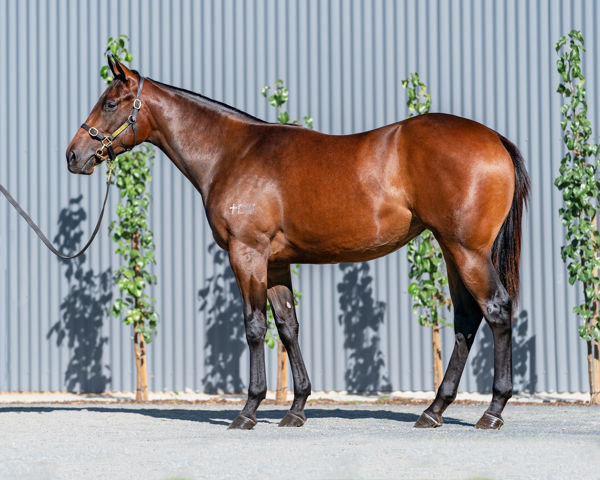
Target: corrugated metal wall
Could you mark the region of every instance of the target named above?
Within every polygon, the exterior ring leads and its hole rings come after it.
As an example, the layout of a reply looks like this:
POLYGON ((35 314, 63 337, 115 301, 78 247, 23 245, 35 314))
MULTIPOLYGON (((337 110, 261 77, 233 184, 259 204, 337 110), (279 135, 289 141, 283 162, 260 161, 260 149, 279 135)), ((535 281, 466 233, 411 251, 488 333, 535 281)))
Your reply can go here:
MULTIPOLYGON (((275 114, 259 94, 262 86, 282 77, 289 86, 291 116, 313 115, 316 129, 332 133, 352 133, 406 118, 405 94, 399 83, 409 72, 418 71, 432 93, 433 109, 473 118, 505 134, 520 146, 531 174, 533 190, 524 238, 522 300, 515 328, 515 376, 518 389, 540 391, 587 391, 583 342, 578 339, 572 308, 578 295, 568 284, 559 254, 563 231, 557 213, 561 198, 552 184, 562 152, 553 42, 573 27, 583 30, 588 48, 585 63, 593 124, 600 129, 599 6, 594 0, 584 1, 372 1, 130 1, 0 0, 0 179, 64 250, 74 250, 91 231, 101 200, 104 176, 97 172, 91 179, 67 173, 64 149, 103 89, 98 74, 107 37, 121 33, 130 35, 135 67, 148 76, 201 93, 272 121, 275 114)), ((82 262, 62 263, 49 254, 12 210, 0 198, 0 391, 77 390, 133 390, 134 376, 129 330, 104 312, 115 294, 109 276, 118 264, 105 222, 99 239, 82 262)), ((149 349, 151 389, 185 390, 241 389, 246 385, 248 365, 239 302, 225 256, 214 248, 198 194, 162 154, 154 167, 152 226, 156 235, 159 284, 155 291, 160 318, 159 334, 149 349)), ((430 332, 416 324, 407 293, 407 266, 404 250, 377 261, 351 266, 303 266, 297 284, 303 295, 300 311, 301 342, 315 390, 372 389, 431 390, 430 332)), ((478 334, 460 390, 487 391, 492 383, 490 337, 487 327, 478 334)), ((444 356, 447 360, 453 343, 451 330, 444 333, 444 356)), ((269 386, 275 387, 274 354, 269 351, 269 386)), ((113 191, 110 210, 114 211, 117 194, 113 191)))

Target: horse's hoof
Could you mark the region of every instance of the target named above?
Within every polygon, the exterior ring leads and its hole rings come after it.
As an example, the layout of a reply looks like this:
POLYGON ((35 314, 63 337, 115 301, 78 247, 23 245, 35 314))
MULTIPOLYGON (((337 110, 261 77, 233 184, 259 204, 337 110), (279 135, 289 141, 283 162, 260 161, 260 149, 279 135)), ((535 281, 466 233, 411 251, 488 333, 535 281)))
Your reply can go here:
POLYGON ((251 430, 256 424, 256 420, 239 414, 230 425, 228 428, 231 429, 251 430))
POLYGON ((480 429, 493 430, 491 429, 499 430, 502 426, 504 422, 502 418, 498 416, 488 413, 490 412, 485 412, 475 426, 475 428, 480 429))
POLYGON ((303 426, 306 420, 306 418, 303 413, 302 416, 298 414, 288 411, 282 420, 278 424, 279 427, 299 427, 303 426))
POLYGON ((443 419, 441 415, 437 415, 432 413, 423 412, 415 424, 413 428, 436 428, 442 426, 443 422, 443 419))

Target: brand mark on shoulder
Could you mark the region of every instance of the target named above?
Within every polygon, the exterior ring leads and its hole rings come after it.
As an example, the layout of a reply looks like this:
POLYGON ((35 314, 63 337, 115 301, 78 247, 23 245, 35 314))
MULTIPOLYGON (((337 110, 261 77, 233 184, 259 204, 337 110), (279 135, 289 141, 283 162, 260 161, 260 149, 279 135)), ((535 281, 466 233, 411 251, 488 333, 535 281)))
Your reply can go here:
POLYGON ((251 215, 254 214, 255 208, 255 203, 249 204, 241 203, 239 204, 232 204, 229 208, 232 214, 237 214, 241 215, 243 214, 247 214, 251 215))

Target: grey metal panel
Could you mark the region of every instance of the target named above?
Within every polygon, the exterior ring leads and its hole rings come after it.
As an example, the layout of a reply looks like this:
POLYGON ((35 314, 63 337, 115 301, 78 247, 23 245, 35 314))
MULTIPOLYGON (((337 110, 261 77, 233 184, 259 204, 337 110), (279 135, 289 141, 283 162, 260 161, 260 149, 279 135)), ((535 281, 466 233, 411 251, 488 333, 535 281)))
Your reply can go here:
MULTIPOLYGON (((64 164, 65 147, 103 88, 98 73, 107 36, 129 34, 136 68, 146 75, 199 92, 272 121, 276 115, 259 94, 261 86, 283 77, 291 91, 291 116, 313 115, 317 130, 335 134, 361 131, 405 118, 405 95, 399 83, 410 71, 418 71, 432 94, 434 110, 471 117, 505 134, 522 148, 532 179, 532 199, 525 226, 522 273, 522 298, 515 326, 516 386, 537 391, 586 391, 584 344, 578 338, 572 308, 581 295, 569 285, 559 253, 563 232, 557 213, 562 198, 552 184, 562 153, 553 43, 572 28, 583 29, 589 53, 584 57, 593 126, 600 129, 599 92, 600 35, 596 27, 600 8, 596 1, 416 1, 379 2, 330 0, 149 1, 0 0, 0 156, 0 179, 29 210, 51 237, 79 230, 83 238, 92 228, 102 195, 103 179, 99 172, 91 178, 69 175, 64 164), (60 210, 85 213, 85 219, 59 223, 60 210)), ((133 390, 134 382, 130 331, 104 312, 117 292, 101 281, 119 266, 105 221, 99 240, 81 263, 63 264, 50 256, 5 202, 0 200, 0 391, 88 389, 133 390)), ((151 223, 156 236, 159 284, 154 290, 161 319, 158 336, 150 347, 150 387, 154 390, 239 388, 247 383, 248 362, 239 310, 226 310, 239 304, 225 256, 216 254, 199 195, 162 154, 155 161, 151 223), (222 365, 216 359, 219 351, 230 355, 222 365)), ((315 390, 389 387, 395 390, 431 390, 430 334, 415 322, 408 295, 407 263, 404 250, 379 260, 356 266, 302 266, 297 284, 304 295, 299 309, 302 347, 315 390), (379 371, 347 370, 356 357, 369 361, 376 352, 381 360, 379 371), (344 294, 367 306, 360 315, 340 302, 344 294), (352 347, 345 327, 353 323, 362 334, 352 347)), ((491 366, 490 333, 486 326, 478 334, 460 390, 490 390, 491 366)), ((269 385, 275 384, 275 352, 268 351, 269 385)), ((443 331, 445 362, 453 345, 452 331, 443 331)), ((117 199, 113 193, 110 209, 113 213, 117 199)), ((56 241, 66 248, 64 235, 56 241)))

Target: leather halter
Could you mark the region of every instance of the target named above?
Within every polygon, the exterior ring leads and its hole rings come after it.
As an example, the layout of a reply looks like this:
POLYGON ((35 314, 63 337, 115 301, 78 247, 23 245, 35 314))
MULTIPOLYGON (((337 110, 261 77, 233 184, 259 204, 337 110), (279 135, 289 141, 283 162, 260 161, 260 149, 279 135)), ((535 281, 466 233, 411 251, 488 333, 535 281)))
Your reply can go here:
POLYGON ((109 157, 111 162, 117 157, 112 146, 114 140, 130 126, 132 127, 134 135, 134 144, 124 150, 129 152, 137 143, 137 115, 142 105, 141 99, 140 99, 144 82, 144 78, 140 74, 139 79, 139 84, 137 94, 133 104, 132 111, 127 120, 116 130, 110 135, 105 135, 99 132, 97 128, 84 123, 80 126, 89 133, 90 137, 101 142, 102 146, 97 150, 95 155, 101 160, 107 160, 109 157), (107 155, 103 152, 107 150, 107 155))
POLYGON ((132 111, 126 122, 125 122, 112 134, 107 136, 100 133, 95 127, 91 127, 85 123, 80 126, 87 131, 91 137, 101 142, 102 144, 101 148, 97 150, 95 155, 102 160, 110 159, 107 163, 109 171, 106 182, 107 183, 106 192, 100 214, 94 230, 89 240, 81 250, 73 255, 67 255, 63 254, 57 250, 30 217, 9 193, 4 186, 0 185, 0 191, 15 208, 19 214, 23 217, 36 234, 51 251, 60 258, 65 259, 72 259, 81 256, 89 247, 98 233, 101 224, 108 198, 113 168, 112 161, 117 157, 111 145, 117 137, 131 125, 134 133, 134 144, 124 150, 129 151, 137 144, 137 114, 142 105, 140 98, 144 82, 144 78, 140 75, 137 96, 133 103, 132 111), (108 156, 103 153, 106 148, 108 156))

